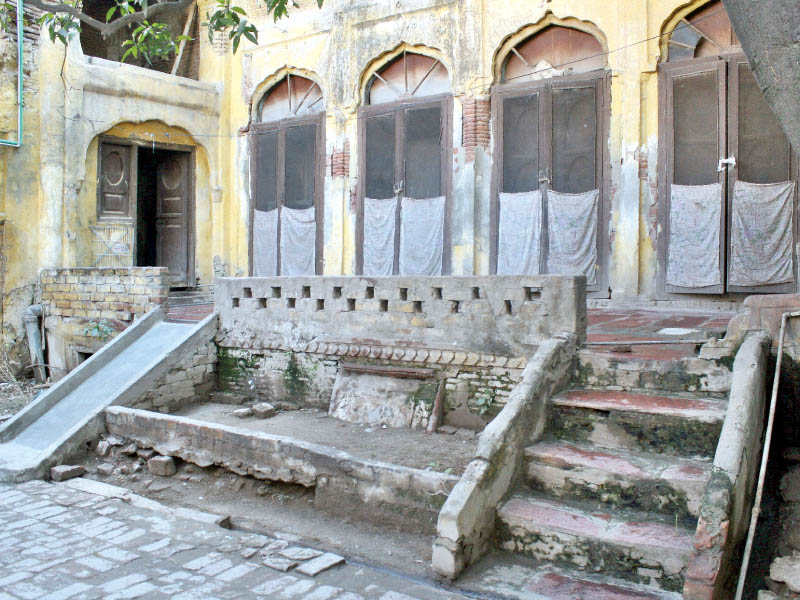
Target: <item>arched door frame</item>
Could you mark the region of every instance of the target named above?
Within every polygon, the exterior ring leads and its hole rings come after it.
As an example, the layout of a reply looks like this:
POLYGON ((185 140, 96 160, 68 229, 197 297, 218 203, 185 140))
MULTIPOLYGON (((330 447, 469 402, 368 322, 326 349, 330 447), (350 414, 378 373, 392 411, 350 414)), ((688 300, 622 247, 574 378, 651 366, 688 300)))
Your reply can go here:
MULTIPOLYGON (((545 197, 552 177, 552 153, 553 91, 582 87, 594 89, 596 106, 595 169, 595 182, 599 193, 597 233, 597 263, 599 268, 595 283, 586 287, 590 297, 607 298, 609 293, 608 263, 609 259, 608 224, 610 217, 610 156, 608 144, 610 128, 610 72, 606 68, 584 73, 561 75, 535 80, 500 82, 493 86, 491 94, 492 130, 494 134, 490 212, 490 274, 497 274, 499 235, 499 195, 503 188, 503 135, 504 101, 536 94, 539 99, 539 166, 546 165, 539 173, 539 183, 545 197)), ((495 71, 501 77, 505 72, 504 65, 514 53, 515 48, 552 27, 561 27, 578 31, 596 38, 601 48, 605 48, 604 41, 584 28, 575 28, 560 22, 549 22, 544 26, 538 26, 530 35, 522 37, 499 58, 503 64, 496 66, 495 71)), ((547 237, 542 235, 542 256, 540 260, 541 272, 545 272, 547 237)), ((546 222, 546 202, 544 202, 543 222, 546 222)), ((559 65, 549 65, 557 70, 559 65)))

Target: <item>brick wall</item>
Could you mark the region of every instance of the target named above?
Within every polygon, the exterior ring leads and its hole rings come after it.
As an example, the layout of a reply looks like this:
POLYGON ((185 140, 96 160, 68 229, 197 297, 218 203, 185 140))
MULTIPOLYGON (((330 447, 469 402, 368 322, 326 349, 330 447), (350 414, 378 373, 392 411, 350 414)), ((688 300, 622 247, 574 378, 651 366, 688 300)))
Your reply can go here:
POLYGON ((462 144, 466 152, 466 162, 474 161, 475 148, 479 146, 488 149, 490 138, 490 101, 486 98, 463 97, 462 104, 463 108, 462 139, 462 144))
POLYGON ((80 317, 88 319, 106 319, 131 323, 135 317, 158 307, 167 308, 169 287, 168 270, 160 267, 133 267, 129 268, 82 268, 44 269, 40 272, 41 300, 47 317, 80 317))
MULTIPOLYGON (((262 401, 273 402, 290 401, 299 405, 327 409, 329 405, 340 362, 354 362, 392 367, 420 367, 434 370, 434 380, 445 382, 445 422, 478 428, 495 416, 505 404, 513 387, 520 381, 526 358, 512 358, 467 352, 432 352, 403 348, 371 347, 337 344, 315 344, 313 352, 260 348, 256 339, 250 348, 223 346, 219 347, 218 380, 220 389, 262 401), (294 373, 289 368, 292 355, 295 361, 294 373), (389 360, 379 358, 387 355, 395 359, 389 360)), ((226 339, 220 335, 219 342, 224 345, 226 339)))
POLYGON ((151 385, 149 391, 130 406, 141 409, 157 411, 165 413, 173 412, 195 401, 198 396, 206 396, 216 384, 216 373, 217 351, 216 344, 211 340, 188 355, 151 385))

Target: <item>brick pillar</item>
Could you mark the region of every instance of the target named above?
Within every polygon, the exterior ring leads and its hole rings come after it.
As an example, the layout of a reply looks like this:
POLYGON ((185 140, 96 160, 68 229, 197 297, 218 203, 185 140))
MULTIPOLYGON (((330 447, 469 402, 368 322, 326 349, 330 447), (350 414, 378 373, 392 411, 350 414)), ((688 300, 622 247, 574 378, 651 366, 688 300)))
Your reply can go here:
POLYGON ((463 110, 462 139, 462 144, 465 149, 466 162, 474 162, 475 148, 479 146, 484 148, 488 148, 490 131, 489 123, 490 117, 490 102, 488 98, 463 97, 463 110))
POLYGON ((345 177, 349 177, 350 156, 350 147, 349 140, 345 140, 343 148, 335 150, 334 151, 331 156, 331 175, 334 177, 340 176, 345 177))

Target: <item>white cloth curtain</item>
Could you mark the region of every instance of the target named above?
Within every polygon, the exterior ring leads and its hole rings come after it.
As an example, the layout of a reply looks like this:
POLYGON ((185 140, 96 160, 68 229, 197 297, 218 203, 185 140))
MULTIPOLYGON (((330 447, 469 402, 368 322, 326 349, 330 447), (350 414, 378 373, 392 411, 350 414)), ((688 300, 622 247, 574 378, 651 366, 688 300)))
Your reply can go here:
POLYGON ((363 254, 363 271, 366 276, 391 276, 393 272, 395 245, 397 198, 381 199, 364 198, 364 231, 363 254))
POLYGON ((411 276, 415 275, 432 276, 442 275, 443 237, 445 198, 441 196, 436 198, 416 199, 403 197, 401 201, 401 211, 399 269, 400 275, 411 276))
POLYGON ((498 251, 497 275, 535 275, 540 273, 540 256, 542 221, 542 195, 540 190, 520 193, 499 193, 498 251))
POLYGON ((585 275, 588 286, 596 283, 597 251, 597 210, 599 191, 595 189, 588 192, 573 194, 560 193, 551 190, 547 192, 548 220, 548 273, 574 275, 585 275))
POLYGON ((253 277, 269 277, 277 275, 277 235, 278 213, 277 208, 269 211, 254 210, 253 227, 253 277))
POLYGON ((721 183, 698 186, 671 185, 671 189, 669 222, 670 226, 667 254, 666 284, 689 288, 699 288, 721 284, 720 261, 720 227, 722 196, 721 183))
POLYGON ((280 242, 281 258, 281 276, 306 276, 315 274, 315 258, 316 236, 315 208, 299 209, 294 209, 283 207, 281 211, 281 238, 280 242))
POLYGON ((794 194, 794 182, 767 184, 758 184, 736 181, 734 185, 731 225, 731 247, 729 283, 738 286, 757 286, 784 283, 793 281, 792 239, 793 219, 792 201, 794 194))

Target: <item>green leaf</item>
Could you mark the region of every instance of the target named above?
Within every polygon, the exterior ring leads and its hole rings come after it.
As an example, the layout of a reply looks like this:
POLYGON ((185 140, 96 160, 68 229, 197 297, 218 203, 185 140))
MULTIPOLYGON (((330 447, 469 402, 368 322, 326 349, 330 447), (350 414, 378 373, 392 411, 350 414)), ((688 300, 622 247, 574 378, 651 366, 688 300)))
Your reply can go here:
POLYGON ((107 11, 106 16, 106 21, 109 22, 115 13, 118 7, 117 6, 113 6, 107 11))

